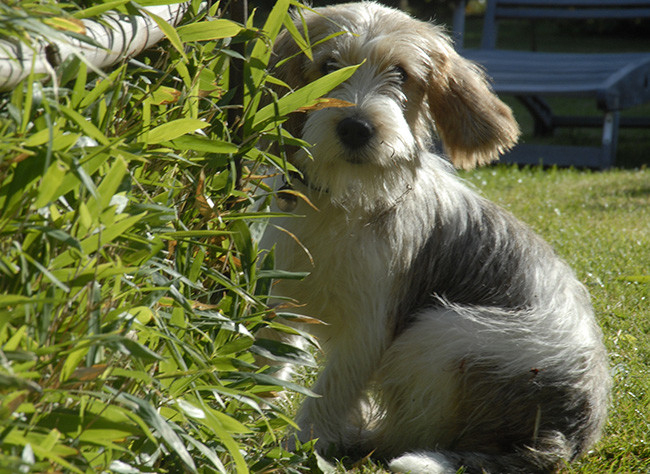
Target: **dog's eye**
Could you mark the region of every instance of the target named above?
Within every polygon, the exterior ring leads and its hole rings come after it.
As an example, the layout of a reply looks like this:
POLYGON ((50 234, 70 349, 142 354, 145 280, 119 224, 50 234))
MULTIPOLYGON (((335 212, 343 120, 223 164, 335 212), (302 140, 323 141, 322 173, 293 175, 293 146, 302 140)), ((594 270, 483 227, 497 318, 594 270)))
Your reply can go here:
POLYGON ((398 81, 402 84, 408 79, 408 74, 405 69, 400 66, 396 66, 392 68, 391 72, 398 81))
POLYGON ((340 69, 340 67, 336 61, 332 58, 328 58, 321 66, 321 72, 324 76, 325 75, 329 74, 339 69, 340 69))

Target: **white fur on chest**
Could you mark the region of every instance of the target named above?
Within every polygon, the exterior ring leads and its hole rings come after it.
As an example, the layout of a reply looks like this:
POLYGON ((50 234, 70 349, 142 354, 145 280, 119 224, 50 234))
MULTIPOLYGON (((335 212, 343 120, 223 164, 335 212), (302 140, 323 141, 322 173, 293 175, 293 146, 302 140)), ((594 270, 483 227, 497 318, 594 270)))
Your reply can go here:
POLYGON ((366 218, 352 216, 340 208, 332 206, 325 199, 315 199, 314 204, 320 206, 318 212, 301 201, 294 212, 298 216, 284 219, 274 223, 289 233, 274 228, 265 238, 270 246, 275 244, 277 261, 283 270, 310 273, 304 280, 283 280, 276 283, 274 293, 280 296, 292 298, 299 305, 295 312, 314 317, 323 321, 326 325, 310 329, 318 335, 325 344, 333 337, 352 330, 359 320, 365 325, 372 320, 381 325, 388 316, 388 301, 392 290, 393 263, 390 239, 366 218))

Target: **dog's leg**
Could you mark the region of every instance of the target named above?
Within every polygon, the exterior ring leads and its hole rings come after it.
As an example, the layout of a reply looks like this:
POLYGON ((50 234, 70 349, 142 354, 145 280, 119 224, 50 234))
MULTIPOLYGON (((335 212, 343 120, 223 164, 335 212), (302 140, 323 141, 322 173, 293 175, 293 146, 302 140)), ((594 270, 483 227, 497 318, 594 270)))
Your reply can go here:
POLYGON ((600 335, 586 308, 575 308, 561 319, 551 312, 506 312, 495 309, 451 307, 425 311, 386 351, 378 375, 386 417, 373 438, 379 456, 393 460, 389 466, 396 471, 416 473, 453 472, 462 465, 472 470, 494 472, 549 472, 562 460, 572 460, 597 438, 605 417, 609 391, 606 355, 600 342, 600 335))
POLYGON ((298 436, 301 441, 318 438, 317 448, 325 454, 339 455, 364 453, 365 422, 362 403, 364 392, 380 360, 385 346, 383 328, 379 325, 367 327, 349 328, 336 339, 336 344, 329 347, 326 367, 320 375, 312 390, 322 397, 306 399, 299 412, 296 420, 301 430, 298 436))

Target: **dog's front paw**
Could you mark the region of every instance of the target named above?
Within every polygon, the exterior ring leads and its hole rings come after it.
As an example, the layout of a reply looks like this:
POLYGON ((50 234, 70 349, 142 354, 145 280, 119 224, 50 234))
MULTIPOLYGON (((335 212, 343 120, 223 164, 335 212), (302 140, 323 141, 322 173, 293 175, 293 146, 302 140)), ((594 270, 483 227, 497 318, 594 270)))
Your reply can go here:
POLYGON ((390 470, 397 473, 422 474, 448 474, 457 472, 456 468, 443 454, 434 452, 428 452, 424 453, 408 453, 392 460, 389 464, 390 470))

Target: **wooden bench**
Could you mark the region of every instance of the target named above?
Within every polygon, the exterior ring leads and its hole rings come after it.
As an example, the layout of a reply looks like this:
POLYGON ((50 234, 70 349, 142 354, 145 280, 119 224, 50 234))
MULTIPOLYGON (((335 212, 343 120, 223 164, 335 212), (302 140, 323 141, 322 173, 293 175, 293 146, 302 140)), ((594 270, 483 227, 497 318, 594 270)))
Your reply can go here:
POLYGON ((498 24, 501 20, 540 20, 631 19, 650 18, 650 0, 487 0, 481 46, 477 49, 463 49, 465 0, 459 0, 454 14, 454 30, 457 46, 464 56, 483 65, 492 79, 495 92, 514 96, 522 102, 535 119, 535 133, 539 135, 550 134, 557 127, 597 127, 602 129, 602 143, 600 147, 553 146, 549 145, 519 145, 501 159, 506 162, 599 168, 608 168, 615 164, 616 151, 619 127, 650 127, 650 117, 621 117, 621 111, 650 102, 650 51, 639 53, 566 53, 506 50, 496 48, 498 24), (553 96, 592 99, 603 113, 602 118, 597 116, 557 116, 544 98, 553 96))

